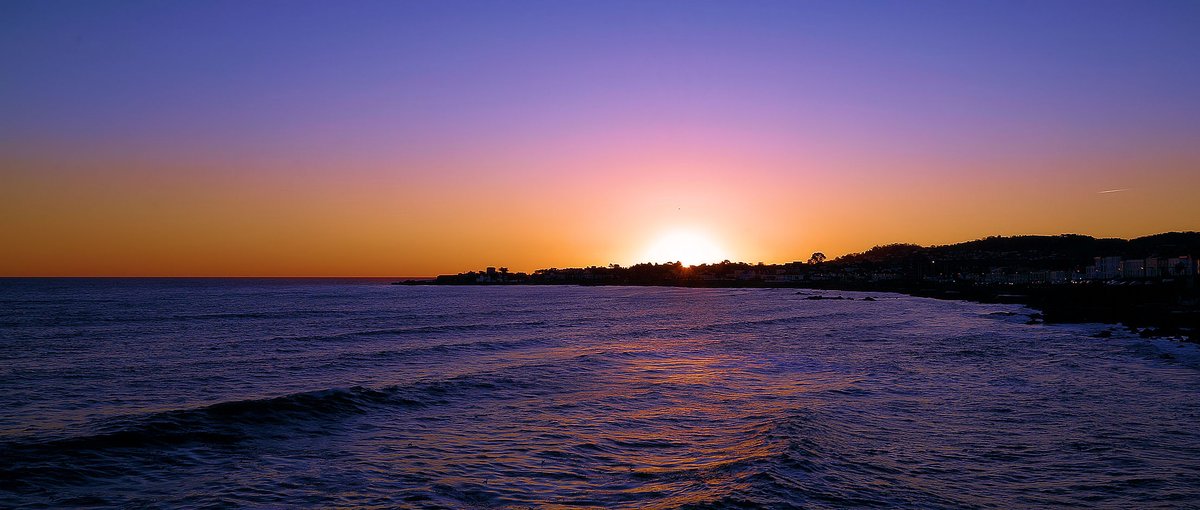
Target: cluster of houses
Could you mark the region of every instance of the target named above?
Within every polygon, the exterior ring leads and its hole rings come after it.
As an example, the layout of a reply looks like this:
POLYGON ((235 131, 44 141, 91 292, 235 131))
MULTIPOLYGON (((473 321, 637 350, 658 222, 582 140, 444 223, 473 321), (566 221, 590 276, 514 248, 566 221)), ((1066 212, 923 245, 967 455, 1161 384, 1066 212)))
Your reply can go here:
POLYGON ((1094 257, 1093 264, 1077 270, 1054 270, 1026 271, 1000 267, 991 268, 986 272, 960 273, 951 275, 937 274, 926 276, 922 279, 947 282, 958 280, 992 285, 1015 284, 1065 284, 1091 282, 1104 282, 1115 284, 1143 283, 1151 281, 1193 277, 1200 273, 1200 261, 1187 256, 1169 257, 1170 258, 1152 257, 1141 259, 1125 259, 1115 256, 1094 257))
POLYGON ((1084 279, 1091 280, 1136 279, 1150 279, 1195 276, 1200 270, 1196 261, 1187 256, 1167 257, 1150 257, 1143 259, 1123 259, 1110 256, 1108 257, 1095 257, 1095 263, 1087 267, 1084 273, 1084 279))
POLYGON ((1047 284, 1054 285, 1093 282, 1104 282, 1112 284, 1127 284, 1195 277, 1200 271, 1200 260, 1187 256, 1165 257, 1150 257, 1143 259, 1124 259, 1118 256, 1093 257, 1093 264, 1074 270, 1023 270, 1004 267, 993 267, 985 272, 968 272, 952 274, 927 273, 922 279, 947 282, 952 281, 968 281, 986 285, 1047 284))
POLYGON ((816 266, 797 263, 786 265, 755 266, 719 272, 718 267, 694 269, 690 279, 709 280, 760 281, 767 283, 783 284, 809 281, 813 282, 846 280, 876 282, 916 279, 949 283, 959 281, 998 285, 1005 284, 1067 284, 1097 281, 1121 284, 1194 277, 1200 273, 1200 259, 1187 256, 1163 257, 1150 257, 1142 259, 1124 259, 1118 256, 1093 257, 1093 264, 1080 269, 1068 270, 1028 270, 1010 267, 990 267, 985 271, 968 271, 940 270, 937 260, 926 261, 918 267, 883 266, 870 268, 852 265, 825 264, 816 266))
POLYGON ((881 282, 901 280, 915 280, 948 283, 967 282, 984 285, 1068 284, 1090 282, 1105 282, 1118 285, 1194 277, 1200 273, 1200 260, 1190 256, 1152 257, 1141 259, 1126 259, 1115 256, 1095 257, 1089 266, 1067 270, 1031 270, 1014 267, 956 268, 949 261, 924 260, 919 263, 866 265, 827 263, 752 264, 727 262, 694 266, 684 266, 680 264, 639 264, 628 268, 617 265, 578 268, 542 269, 529 274, 521 272, 510 273, 507 268, 488 267, 483 271, 440 276, 435 283, 450 284, 669 284, 674 283, 784 286, 802 284, 806 282, 881 282))
POLYGON ((507 283, 527 279, 527 275, 523 273, 510 274, 507 267, 500 267, 498 271, 496 267, 487 267, 484 272, 474 273, 469 273, 472 277, 473 283, 487 284, 490 283, 507 283))

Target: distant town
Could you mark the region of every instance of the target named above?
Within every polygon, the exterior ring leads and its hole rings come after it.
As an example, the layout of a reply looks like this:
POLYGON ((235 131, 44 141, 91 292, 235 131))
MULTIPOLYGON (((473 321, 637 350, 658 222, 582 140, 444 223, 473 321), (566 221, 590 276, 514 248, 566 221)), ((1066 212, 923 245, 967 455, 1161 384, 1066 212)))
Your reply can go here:
POLYGON ((399 284, 454 285, 657 285, 697 287, 783 287, 891 292, 952 299, 1023 303, 1044 310, 1046 321, 1119 321, 1153 335, 1177 335, 1196 339, 1200 324, 1200 293, 1196 290, 1200 266, 1200 232, 1172 232, 1129 240, 1096 238, 1080 235, 992 237, 958 244, 924 247, 911 244, 890 244, 828 260, 822 253, 814 253, 805 260, 779 264, 731 262, 686 266, 678 262, 540 269, 531 273, 511 272, 506 267, 493 267, 451 275, 441 275, 430 281, 406 281, 399 284))
POLYGON ((831 282, 856 282, 867 283, 897 281, 994 285, 1065 285, 1097 282, 1108 285, 1139 285, 1193 279, 1200 273, 1200 232, 1163 234, 1130 240, 1094 238, 1080 235, 993 237, 959 244, 929 247, 906 244, 887 245, 829 260, 821 253, 814 253, 807 260, 780 264, 729 262, 685 266, 679 263, 594 266, 581 268, 547 268, 528 273, 512 272, 503 267, 439 276, 432 283, 450 285, 495 284, 690 284, 698 286, 792 286, 797 284, 831 282))
POLYGON ((1020 267, 996 266, 977 272, 956 270, 954 262, 933 260, 883 267, 872 267, 866 264, 831 262, 822 265, 812 262, 796 262, 784 264, 753 264, 726 261, 719 263, 685 267, 680 263, 652 264, 648 263, 625 267, 619 265, 540 269, 530 274, 522 272, 511 273, 504 267, 488 267, 483 271, 438 276, 433 283, 450 285, 491 284, 583 284, 695 283, 699 285, 718 282, 788 286, 792 284, 810 282, 874 282, 908 280, 913 279, 934 282, 968 282, 995 285, 1038 284, 1063 285, 1098 281, 1110 285, 1139 285, 1195 276, 1200 270, 1200 260, 1189 255, 1127 259, 1117 256, 1095 256, 1092 264, 1075 270, 1028 270, 1020 267))

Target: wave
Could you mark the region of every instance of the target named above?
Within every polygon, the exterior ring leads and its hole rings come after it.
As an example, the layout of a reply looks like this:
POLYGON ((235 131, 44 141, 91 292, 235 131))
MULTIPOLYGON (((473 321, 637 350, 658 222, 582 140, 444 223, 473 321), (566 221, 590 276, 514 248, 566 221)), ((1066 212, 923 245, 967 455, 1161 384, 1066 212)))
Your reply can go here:
POLYGON ((413 409, 444 404, 456 399, 477 396, 477 392, 508 391, 520 389, 532 383, 505 377, 483 376, 462 376, 454 378, 378 388, 356 387, 323 389, 269 398, 228 401, 195 408, 155 412, 143 415, 112 418, 96 425, 86 434, 67 437, 37 437, 15 438, 0 444, 0 458, 6 459, 8 466, 0 467, 0 479, 19 479, 19 474, 31 466, 51 464, 58 467, 71 465, 63 459, 101 459, 109 455, 124 456, 155 455, 166 449, 180 447, 227 447, 251 440, 293 436, 302 434, 321 435, 337 434, 337 421, 384 409, 408 408, 413 409))
POLYGON ((541 337, 531 337, 515 340, 485 340, 439 344, 393 349, 383 349, 345 354, 339 361, 373 361, 403 359, 421 359, 421 356, 429 354, 455 354, 467 352, 478 353, 484 353, 497 352, 544 344, 548 340, 541 337))
POLYGON ((709 324, 692 328, 691 331, 710 333, 733 333, 751 331, 760 331, 763 326, 771 326, 808 325, 817 324, 821 321, 834 321, 840 319, 857 317, 858 314, 849 312, 835 311, 836 312, 813 313, 761 319, 753 318, 709 324))
POLYGON ((165 411, 106 420, 82 435, 70 436, 11 438, 0 445, 0 493, 31 494, 53 487, 76 485, 93 479, 109 479, 131 472, 160 469, 163 463, 182 465, 199 461, 194 448, 232 452, 252 441, 331 436, 343 433, 342 421, 356 416, 385 410, 414 409, 445 404, 458 399, 477 397, 481 393, 517 391, 532 383, 501 377, 463 377, 375 389, 365 387, 333 388, 269 398, 229 401, 196 408, 165 411))
POLYGON ((165 411, 139 416, 112 419, 98 426, 92 434, 74 437, 19 441, 0 446, 0 455, 12 459, 14 454, 28 453, 71 452, 126 448, 159 447, 191 443, 212 444, 229 444, 253 437, 255 428, 274 425, 297 425, 308 422, 367 412, 371 408, 384 405, 421 406, 421 402, 401 395, 398 387, 380 390, 361 387, 326 389, 271 398, 222 402, 199 408, 165 411))
POLYGON ((288 336, 278 336, 268 339, 272 341, 321 340, 336 340, 350 338, 381 336, 392 336, 452 332, 462 332, 503 329, 517 327, 539 326, 546 325, 546 321, 515 321, 511 322, 478 322, 466 324, 433 325, 361 330, 322 335, 288 336))
POLYGON ((860 431, 834 424, 842 423, 832 416, 817 410, 796 410, 783 416, 762 421, 741 432, 746 442, 738 445, 738 453, 700 468, 662 471, 651 477, 662 483, 678 480, 699 479, 718 482, 722 489, 699 495, 698 500, 685 503, 677 507, 714 509, 733 508, 881 507, 892 506, 919 508, 970 508, 978 506, 970 501, 936 494, 917 486, 906 485, 906 474, 886 455, 851 456, 846 454, 861 448, 860 431), (829 483, 833 479, 847 480, 845 484, 829 483))

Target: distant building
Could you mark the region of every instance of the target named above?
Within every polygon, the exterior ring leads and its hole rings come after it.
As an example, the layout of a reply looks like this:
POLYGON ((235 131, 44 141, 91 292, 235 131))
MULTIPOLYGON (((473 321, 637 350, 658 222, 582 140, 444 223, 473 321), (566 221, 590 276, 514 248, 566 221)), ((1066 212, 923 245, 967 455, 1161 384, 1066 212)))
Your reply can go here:
POLYGON ((1111 279, 1118 278, 1121 274, 1121 258, 1116 256, 1109 256, 1105 257, 1094 257, 1094 264, 1086 269, 1086 278, 1091 279, 1111 279))
POLYGON ((734 270, 734 279, 741 281, 756 280, 761 279, 761 275, 757 271, 753 270, 734 270))
POLYGON ((1143 259, 1130 259, 1120 261, 1120 274, 1121 278, 1129 279, 1144 278, 1145 274, 1146 261, 1143 259))
POLYGON ((1168 275, 1173 276, 1187 276, 1196 275, 1200 270, 1200 259, 1194 260, 1188 256, 1181 256, 1162 259, 1160 266, 1160 271, 1164 276, 1168 275))

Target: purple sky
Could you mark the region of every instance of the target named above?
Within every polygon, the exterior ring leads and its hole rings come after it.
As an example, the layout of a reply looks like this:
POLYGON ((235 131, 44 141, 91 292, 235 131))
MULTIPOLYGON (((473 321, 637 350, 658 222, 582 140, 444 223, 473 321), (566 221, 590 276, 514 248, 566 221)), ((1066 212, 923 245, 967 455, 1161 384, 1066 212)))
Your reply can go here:
MULTIPOLYGON (((140 204, 139 186, 149 164, 166 180, 239 187, 327 189, 341 179, 418 190, 475 182, 551 182, 558 193, 600 181, 638 182, 651 166, 680 180, 694 175, 709 192, 727 191, 729 208, 746 211, 755 198, 720 183, 741 180, 823 186, 829 197, 878 182, 918 198, 932 186, 942 194, 968 194, 1009 177, 1083 189, 1085 201, 1101 190, 1128 188, 1142 200, 1108 207, 1114 217, 1086 221, 1046 209, 1038 222, 1004 224, 1005 209, 980 220, 978 231, 932 224, 929 236, 900 240, 918 230, 871 230, 860 224, 815 226, 801 243, 748 242, 743 232, 727 242, 760 247, 746 258, 791 258, 790 252, 821 248, 834 254, 886 241, 934 242, 988 234, 1078 230, 1099 235, 1133 235, 1196 226, 1197 207, 1177 204, 1180 185, 1200 186, 1200 2, 1103 1, 909 2, 268 2, 9 2, 0 3, 0 144, 9 177, 20 177, 25 205, 82 215, 45 190, 98 172, 129 189, 111 200, 140 204), (1121 213, 1174 220, 1105 229, 1121 213), (1144 181, 1174 182, 1157 191, 1144 181), (837 228, 859 237, 829 235, 837 228)), ((410 223, 440 221, 441 209, 414 206, 388 227, 422 240, 410 223)), ((43 228, 24 208, 9 212, 8 237, 43 228)), ((470 197, 447 229, 506 210, 501 202, 490 212, 473 211, 481 199, 470 197)), ((615 201, 572 212, 578 224, 599 224, 594 217, 617 206, 615 201)), ((28 239, 30 261, 50 248, 28 239)), ((778 204, 763 214, 786 217, 796 212, 778 204)), ((862 208, 870 204, 849 193, 839 202, 862 208)), ((638 190, 616 186, 613 195, 629 196, 638 190)), ((265 192, 264 202, 284 199, 265 192)))

